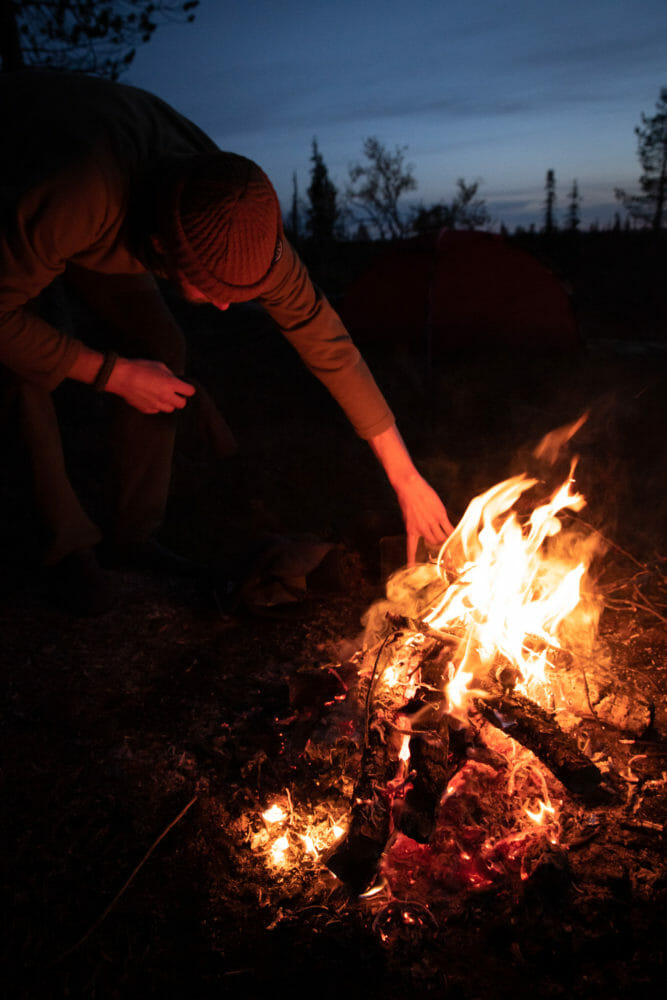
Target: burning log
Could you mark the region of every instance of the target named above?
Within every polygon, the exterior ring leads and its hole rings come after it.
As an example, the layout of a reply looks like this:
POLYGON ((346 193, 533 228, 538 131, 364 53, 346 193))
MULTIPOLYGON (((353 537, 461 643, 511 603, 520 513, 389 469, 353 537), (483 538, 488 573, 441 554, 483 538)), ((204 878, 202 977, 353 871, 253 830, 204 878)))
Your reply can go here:
MULTIPOLYGON (((365 698, 365 732, 359 779, 355 787, 349 831, 344 841, 334 849, 327 860, 327 867, 354 892, 360 894, 372 883, 393 828, 393 819, 405 812, 404 823, 420 833, 420 839, 427 839, 433 827, 435 810, 447 780, 446 766, 448 742, 448 730, 441 706, 442 653, 445 643, 441 637, 432 638, 418 652, 418 670, 426 682, 418 688, 422 696, 415 695, 402 709, 388 711, 382 704, 385 675, 397 649, 403 666, 411 654, 405 641, 412 633, 406 633, 402 622, 372 652, 374 663, 365 698), (407 783, 407 760, 410 755, 404 752, 408 745, 420 761, 415 786, 409 789, 405 809, 400 798, 407 783), (420 730, 407 742, 411 716, 420 721, 420 730), (406 719, 405 729, 395 724, 396 719, 406 719)), ((414 693, 412 681, 407 682, 414 693)))
POLYGON ((408 837, 421 843, 428 843, 435 829, 437 808, 452 771, 447 765, 449 737, 449 731, 446 721, 437 733, 430 734, 426 733, 413 736, 410 740, 411 786, 407 792, 403 806, 397 818, 397 828, 408 837))
POLYGON ((598 786, 601 780, 601 773, 594 763, 579 750, 574 740, 563 731, 546 711, 526 697, 515 692, 510 696, 501 696, 488 701, 477 699, 476 704, 483 717, 497 728, 509 734, 519 743, 528 749, 572 792, 583 795, 591 794, 598 786))
POLYGON ((403 714, 411 712, 414 726, 418 731, 411 736, 408 745, 410 766, 409 785, 402 807, 396 813, 396 828, 408 837, 421 843, 428 843, 435 829, 437 809, 448 782, 460 763, 459 754, 450 754, 450 731, 448 718, 445 714, 445 701, 443 687, 443 674, 446 666, 445 643, 439 636, 432 644, 430 653, 422 661, 420 670, 422 683, 410 704, 403 709, 403 714))

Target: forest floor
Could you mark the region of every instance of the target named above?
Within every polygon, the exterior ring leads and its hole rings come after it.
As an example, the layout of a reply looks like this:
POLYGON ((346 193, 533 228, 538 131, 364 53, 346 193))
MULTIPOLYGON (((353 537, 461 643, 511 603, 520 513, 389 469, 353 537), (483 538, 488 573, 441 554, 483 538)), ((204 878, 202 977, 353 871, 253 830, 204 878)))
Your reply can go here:
MULTIPOLYGON (((348 802, 356 764, 352 737, 321 744, 337 688, 329 683, 360 647, 364 613, 382 594, 387 563, 379 540, 402 530, 392 494, 371 454, 261 314, 248 306, 218 317, 205 309, 182 313, 192 342, 192 371, 211 393, 237 436, 240 453, 222 463, 197 435, 196 421, 187 418, 179 435, 170 508, 162 538, 176 550, 216 566, 270 536, 286 555, 290 578, 307 577, 299 599, 282 603, 262 578, 243 602, 230 605, 222 582, 201 583, 128 572, 121 574, 122 600, 103 617, 77 619, 53 605, 46 575, 37 566, 24 462, 7 420, 2 429, 7 475, 2 485, 2 827, 2 993, 14 997, 267 997, 277 992, 297 997, 525 997, 614 998, 655 995, 665 980, 667 769, 667 468, 664 460, 667 352, 641 346, 641 330, 629 330, 622 345, 592 339, 578 356, 439 358, 426 370, 420 359, 393 348, 368 360, 393 407, 416 462, 458 519, 473 496, 526 466, 531 449, 546 432, 590 412, 572 447, 580 456, 576 483, 589 502, 580 519, 608 542, 593 571, 607 599, 599 629, 622 689, 639 690, 655 705, 651 727, 629 736, 591 718, 582 724, 589 751, 605 762, 612 792, 592 802, 568 793, 562 845, 526 879, 507 875, 481 888, 427 884, 413 906, 399 904, 385 893, 366 901, 350 895, 320 861, 302 851, 287 868, 270 864, 261 814, 273 801, 338 820, 348 802), (322 542, 334 546, 326 565, 317 566, 322 542)), ((105 407, 65 388, 61 393, 72 474, 93 511, 99 506, 105 407)))

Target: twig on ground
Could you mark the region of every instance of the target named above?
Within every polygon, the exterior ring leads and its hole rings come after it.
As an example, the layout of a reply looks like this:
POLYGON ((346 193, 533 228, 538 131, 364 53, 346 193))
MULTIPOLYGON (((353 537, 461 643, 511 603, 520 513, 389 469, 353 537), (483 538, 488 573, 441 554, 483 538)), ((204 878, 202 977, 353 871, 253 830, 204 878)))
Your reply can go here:
POLYGON ((170 831, 185 815, 197 800, 199 796, 194 796, 171 822, 167 826, 156 839, 115 896, 102 913, 79 940, 71 947, 59 956, 56 962, 61 961, 79 949, 93 934, 100 926, 127 890, 136 876, 159 844, 170 831))
POLYGON ((643 610, 655 616, 662 622, 667 624, 667 618, 658 612, 647 599, 642 600, 618 598, 612 601, 606 601, 607 608, 618 610, 623 610, 627 608, 633 611, 643 610))
POLYGON ((614 549, 630 560, 641 569, 646 569, 646 566, 640 562, 637 558, 607 537, 603 533, 577 514, 569 512, 571 518, 577 521, 600 538, 605 544, 614 549))
POLYGON ((600 589, 603 593, 607 594, 626 587, 632 584, 647 571, 643 568, 631 576, 626 578, 613 581, 610 583, 600 587, 600 589))

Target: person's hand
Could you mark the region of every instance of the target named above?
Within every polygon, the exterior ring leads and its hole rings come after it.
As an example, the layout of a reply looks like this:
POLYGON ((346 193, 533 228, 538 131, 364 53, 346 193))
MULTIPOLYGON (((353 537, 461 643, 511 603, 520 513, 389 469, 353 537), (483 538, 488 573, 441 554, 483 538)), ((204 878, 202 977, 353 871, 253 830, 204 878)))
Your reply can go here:
POLYGON ((454 529, 450 521, 445 507, 437 494, 427 482, 416 471, 403 481, 394 485, 405 523, 407 539, 407 565, 414 565, 419 539, 423 537, 427 545, 433 548, 441 546, 454 529))
POLYGON ((407 540, 407 565, 414 564, 419 540, 422 536, 428 546, 439 547, 453 531, 446 509, 437 494, 417 471, 396 426, 392 425, 384 431, 370 439, 369 443, 383 466, 398 498, 406 528, 407 540))
POLYGON ((196 391, 192 385, 174 375, 166 365, 155 361, 118 358, 106 386, 106 390, 120 396, 130 405, 145 414, 169 413, 184 407, 188 400, 196 391))

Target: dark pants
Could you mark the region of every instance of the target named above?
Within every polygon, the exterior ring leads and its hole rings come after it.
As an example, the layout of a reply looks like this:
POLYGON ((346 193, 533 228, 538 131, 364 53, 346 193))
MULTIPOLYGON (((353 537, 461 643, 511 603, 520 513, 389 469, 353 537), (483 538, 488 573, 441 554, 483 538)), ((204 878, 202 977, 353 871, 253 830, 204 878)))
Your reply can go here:
MULTIPOLYGON (((120 546, 140 544, 156 531, 164 517, 169 488, 176 424, 176 414, 144 415, 114 396, 111 436, 110 473, 110 519, 112 542, 120 546)), ((21 381, 18 386, 22 431, 31 456, 36 502, 51 538, 44 562, 54 564, 71 552, 96 545, 102 539, 102 532, 85 511, 70 482, 66 467, 55 405, 50 392, 21 381)), ((108 322, 103 336, 106 345, 123 356, 162 361, 176 374, 183 374, 185 359, 185 339, 157 290, 146 281, 76 273, 75 285, 91 307, 108 322)))

